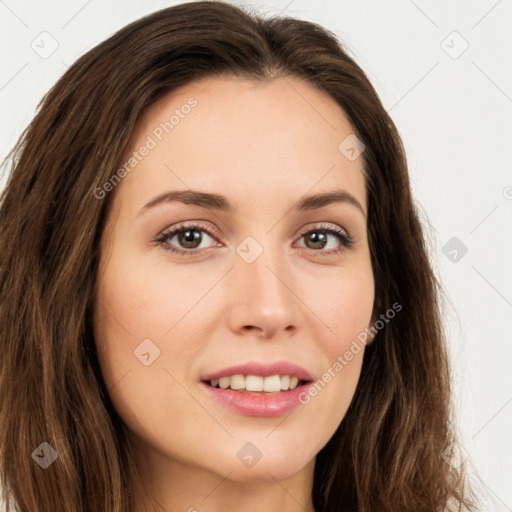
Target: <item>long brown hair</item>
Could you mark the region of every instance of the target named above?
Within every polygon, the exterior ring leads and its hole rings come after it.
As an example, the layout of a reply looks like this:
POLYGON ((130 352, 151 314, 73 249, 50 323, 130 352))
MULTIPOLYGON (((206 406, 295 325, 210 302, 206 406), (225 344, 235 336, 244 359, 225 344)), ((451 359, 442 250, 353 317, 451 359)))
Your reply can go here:
POLYGON ((138 119, 149 106, 164 95, 199 78, 227 75, 267 81, 277 76, 302 78, 334 98, 348 117, 358 138, 363 140, 368 209, 367 225, 375 283, 374 318, 398 302, 404 309, 380 331, 365 352, 361 378, 349 410, 332 438, 317 456, 312 499, 317 512, 351 511, 368 512, 475 510, 465 490, 463 468, 446 457, 455 443, 450 404, 450 378, 440 316, 439 287, 430 265, 424 235, 411 194, 405 154, 399 134, 368 79, 334 35, 316 24, 287 17, 262 18, 226 3, 202 1, 169 7, 130 24, 78 59, 47 94, 10 156, 12 171, 0 204, 0 476, 8 506, 11 498, 20 512, 44 512, 62 510, 69 512, 129 512, 136 474, 124 427, 110 400, 99 368, 90 321, 97 274, 99 244, 111 194, 100 200, 94 192, 115 174, 138 119), (34 451, 47 448, 46 441, 59 456, 47 470, 34 463, 34 451))

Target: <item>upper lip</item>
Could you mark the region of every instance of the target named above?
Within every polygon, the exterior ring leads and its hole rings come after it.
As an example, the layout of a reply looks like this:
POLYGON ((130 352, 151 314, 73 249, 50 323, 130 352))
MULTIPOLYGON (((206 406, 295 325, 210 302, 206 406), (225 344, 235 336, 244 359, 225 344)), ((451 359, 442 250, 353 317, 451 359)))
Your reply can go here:
POLYGON ((201 377, 201 381, 208 381, 234 375, 252 375, 266 377, 276 375, 285 375, 296 376, 299 380, 308 381, 312 381, 313 377, 307 370, 300 366, 287 361, 279 361, 272 363, 268 363, 250 362, 233 366, 205 375, 201 377))

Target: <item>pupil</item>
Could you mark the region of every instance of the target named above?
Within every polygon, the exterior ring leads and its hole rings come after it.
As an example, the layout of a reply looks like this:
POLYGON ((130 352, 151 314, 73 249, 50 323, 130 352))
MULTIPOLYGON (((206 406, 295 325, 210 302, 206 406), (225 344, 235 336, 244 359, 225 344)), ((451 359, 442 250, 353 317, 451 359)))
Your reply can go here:
POLYGON ((313 244, 320 244, 320 247, 315 247, 318 248, 322 248, 324 247, 326 242, 325 237, 325 233, 319 233, 317 232, 308 236, 309 240, 313 242, 313 244))
POLYGON ((179 239, 182 244, 189 248, 194 248, 201 243, 201 234, 196 230, 185 230, 180 233, 179 239), (196 244, 194 243, 199 242, 196 244))

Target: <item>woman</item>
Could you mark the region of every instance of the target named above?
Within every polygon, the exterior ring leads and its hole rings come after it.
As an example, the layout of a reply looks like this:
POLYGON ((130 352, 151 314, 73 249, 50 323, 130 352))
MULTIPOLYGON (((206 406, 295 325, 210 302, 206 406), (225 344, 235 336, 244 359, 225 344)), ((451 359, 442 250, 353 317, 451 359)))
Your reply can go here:
POLYGON ((449 374, 437 299, 438 289, 411 194, 404 151, 397 131, 367 78, 331 33, 314 24, 289 18, 262 19, 222 2, 195 2, 164 9, 127 26, 79 59, 50 91, 14 151, 13 170, 0 204, 1 297, 1 462, 4 491, 21 511, 265 510, 298 511, 423 511, 474 510, 459 461, 450 457, 457 445, 451 426, 449 374))

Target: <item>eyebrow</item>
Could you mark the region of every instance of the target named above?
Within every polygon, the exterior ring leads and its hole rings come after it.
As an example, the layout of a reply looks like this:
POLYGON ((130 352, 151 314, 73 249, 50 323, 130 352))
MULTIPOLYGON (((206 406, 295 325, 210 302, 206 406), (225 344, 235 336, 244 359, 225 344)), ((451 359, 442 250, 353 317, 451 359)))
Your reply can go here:
MULTIPOLYGON (((213 210, 225 212, 232 212, 236 209, 231 205, 226 197, 222 195, 213 193, 208 193, 192 190, 184 191, 171 191, 163 193, 155 197, 140 210, 138 214, 139 215, 154 207, 163 203, 174 202, 180 202, 184 204, 190 204, 213 210)), ((344 203, 349 204, 357 208, 366 217, 364 210, 360 202, 351 194, 342 188, 328 192, 315 194, 301 199, 293 206, 292 210, 299 211, 308 211, 318 209, 334 203, 344 203)))

